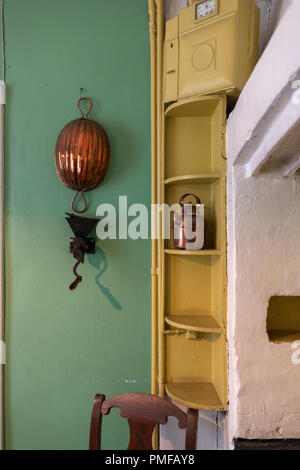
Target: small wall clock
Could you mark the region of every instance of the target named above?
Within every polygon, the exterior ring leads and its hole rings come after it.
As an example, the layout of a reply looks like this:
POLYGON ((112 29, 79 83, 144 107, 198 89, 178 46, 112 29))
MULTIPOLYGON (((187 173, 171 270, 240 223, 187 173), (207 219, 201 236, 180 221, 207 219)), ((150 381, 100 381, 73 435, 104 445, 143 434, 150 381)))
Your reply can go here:
POLYGON ((196 20, 200 20, 207 17, 216 15, 218 10, 218 4, 217 0, 204 0, 201 2, 196 4, 195 7, 195 16, 196 20))

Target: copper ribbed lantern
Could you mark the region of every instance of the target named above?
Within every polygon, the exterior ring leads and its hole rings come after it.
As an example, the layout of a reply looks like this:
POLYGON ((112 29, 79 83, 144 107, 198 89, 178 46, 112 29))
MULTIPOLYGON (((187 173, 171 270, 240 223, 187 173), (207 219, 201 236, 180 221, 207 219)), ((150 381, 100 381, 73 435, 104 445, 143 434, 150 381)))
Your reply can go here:
POLYGON ((72 208, 75 212, 80 213, 85 212, 87 208, 86 200, 83 193, 93 189, 99 185, 106 175, 109 167, 110 159, 110 144, 105 131, 98 123, 88 118, 93 106, 91 99, 83 97, 79 99, 77 106, 82 115, 82 118, 74 120, 65 126, 59 135, 56 145, 55 152, 55 158, 57 174, 63 184, 77 192, 72 202, 72 208), (80 211, 74 207, 75 201, 80 192, 84 202, 84 209, 80 211), (90 107, 85 117, 79 105, 84 99, 90 103, 90 107))

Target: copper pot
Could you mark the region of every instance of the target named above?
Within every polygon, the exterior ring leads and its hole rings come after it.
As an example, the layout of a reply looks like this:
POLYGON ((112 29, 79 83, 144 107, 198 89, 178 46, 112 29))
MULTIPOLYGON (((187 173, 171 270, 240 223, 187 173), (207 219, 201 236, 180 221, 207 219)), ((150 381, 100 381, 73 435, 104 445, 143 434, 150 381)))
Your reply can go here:
POLYGON ((92 102, 90 98, 82 97, 77 104, 78 108, 82 115, 82 118, 74 120, 65 126, 58 138, 55 150, 55 160, 57 173, 59 178, 63 184, 77 192, 72 202, 72 207, 74 211, 79 213, 86 211, 87 205, 83 193, 97 187, 106 176, 110 162, 110 143, 105 131, 98 123, 88 118, 88 116, 92 109, 92 102), (74 207, 74 203, 79 193, 81 193, 85 205, 83 210, 79 211, 74 207), (81 101, 89 101, 90 107, 85 117, 80 107, 81 101))
POLYGON ((180 207, 180 211, 176 213, 174 211, 173 220, 173 245, 174 249, 197 251, 202 249, 204 245, 204 218, 203 207, 199 198, 199 197, 193 194, 184 194, 180 199, 179 203, 180 207), (196 199, 196 205, 184 205, 184 200, 190 196, 196 199))

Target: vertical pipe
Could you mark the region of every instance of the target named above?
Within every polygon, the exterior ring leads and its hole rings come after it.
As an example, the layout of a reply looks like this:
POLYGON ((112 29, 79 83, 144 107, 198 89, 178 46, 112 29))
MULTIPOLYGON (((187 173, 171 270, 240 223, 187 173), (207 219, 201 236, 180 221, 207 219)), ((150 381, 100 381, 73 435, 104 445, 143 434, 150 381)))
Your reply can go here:
POLYGON ((0 449, 2 450, 4 446, 4 364, 5 360, 4 327, 4 114, 6 99, 5 74, 6 71, 5 56, 4 25, 4 0, 1 0, 1 37, 2 59, 2 71, 3 81, 0 82, 0 225, 1 223, 0 230, 0 449))
MULTIPOLYGON (((162 126, 163 98, 163 86, 162 82, 163 76, 163 63, 164 19, 164 0, 155 0, 157 7, 157 200, 158 204, 162 203, 162 126)), ((164 313, 163 309, 164 297, 162 290, 162 279, 164 275, 162 268, 163 245, 162 234, 162 218, 160 215, 159 230, 158 257, 158 331, 158 359, 159 363, 158 368, 159 396, 164 397, 165 393, 165 340, 163 332, 164 330, 164 313)))
POLYGON ((0 225, 1 223, 0 232, 0 342, 0 396, 0 449, 3 449, 4 435, 3 425, 4 417, 4 392, 3 388, 4 382, 4 372, 5 354, 4 331, 4 115, 5 93, 5 84, 1 80, 0 85, 0 225))
MULTIPOLYGON (((155 0, 148 0, 150 21, 149 22, 150 41, 151 53, 151 204, 157 204, 157 69, 156 18, 156 7, 155 0)), ((158 395, 158 312, 157 308, 158 282, 158 267, 157 250, 158 240, 152 237, 152 265, 151 269, 152 283, 152 349, 151 380, 151 390, 154 395, 158 395)), ((159 428, 156 426, 153 433, 152 444, 155 451, 159 446, 159 428)))
MULTIPOLYGON (((150 35, 151 57, 151 203, 156 205, 157 195, 157 122, 156 93, 157 95, 156 76, 156 11, 155 0, 148 0, 149 8, 149 15, 150 19, 149 26, 150 35)), ((157 378, 158 350, 157 352, 157 266, 157 240, 152 238, 152 266, 151 268, 152 284, 152 360, 151 385, 152 393, 156 395, 158 393, 157 378)))

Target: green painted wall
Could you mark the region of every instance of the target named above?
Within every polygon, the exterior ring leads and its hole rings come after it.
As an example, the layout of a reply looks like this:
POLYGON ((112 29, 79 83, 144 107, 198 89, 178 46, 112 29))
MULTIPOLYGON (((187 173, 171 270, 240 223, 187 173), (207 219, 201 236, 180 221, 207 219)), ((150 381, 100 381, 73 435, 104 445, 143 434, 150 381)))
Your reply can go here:
MULTIPOLYGON (((58 134, 65 124, 78 116, 76 104, 82 86, 95 103, 93 118, 101 123, 111 139, 112 161, 108 176, 101 186, 88 195, 90 216, 95 216, 96 206, 103 202, 117 203, 119 195, 128 195, 129 202, 150 203, 150 75, 147 0, 5 0, 5 20, 7 75, 6 146, 6 333, 7 349, 6 384, 6 447, 12 449, 85 449, 88 445, 89 422, 93 397, 96 392, 109 395, 126 392, 150 390, 150 241, 98 241, 97 254, 89 258, 80 270, 84 279, 77 292, 69 293, 68 286, 73 279, 73 260, 68 251, 68 240, 71 233, 64 219, 64 211, 69 210, 73 192, 62 185, 57 177, 54 164, 54 148, 58 134), (125 384, 126 379, 136 380, 136 384, 125 384)), ((104 423, 104 448, 119 449, 126 446, 127 427, 114 412, 104 423)))

